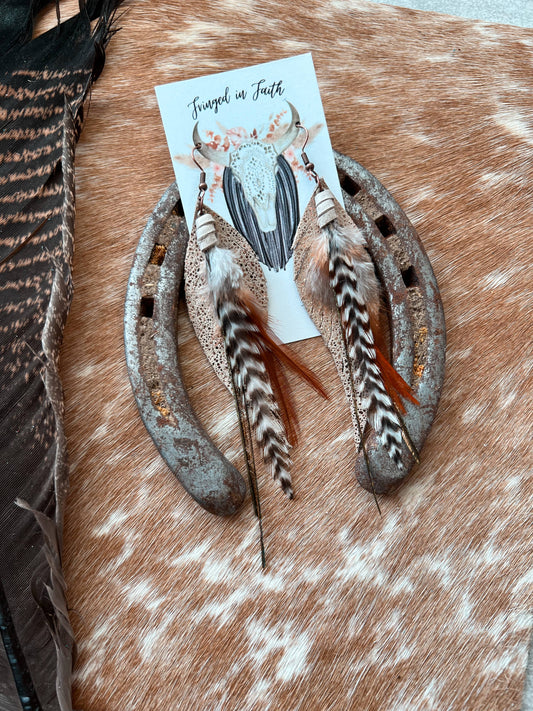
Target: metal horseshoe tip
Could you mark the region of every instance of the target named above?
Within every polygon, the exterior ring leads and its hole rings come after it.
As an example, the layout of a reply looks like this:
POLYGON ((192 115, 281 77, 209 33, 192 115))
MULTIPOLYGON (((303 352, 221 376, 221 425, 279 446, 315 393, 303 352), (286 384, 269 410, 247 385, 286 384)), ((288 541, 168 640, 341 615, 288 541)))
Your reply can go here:
MULTIPOLYGON (((403 419, 416 450, 420 452, 436 415, 444 378, 446 337, 443 307, 437 283, 431 265, 416 231, 394 198, 369 171, 349 157, 336 153, 335 157, 346 209, 365 235, 367 246, 373 260, 388 308, 391 348, 391 363, 412 389, 420 405, 405 403, 407 411, 403 419)), ((375 492, 381 494, 390 492, 410 473, 415 461, 408 447, 404 447, 403 472, 397 468, 377 440, 375 433, 371 432, 365 437, 365 441, 375 492)), ((369 491, 373 491, 362 451, 356 459, 355 473, 360 484, 369 491)))
POLYGON ((188 493, 206 510, 216 515, 231 515, 241 506, 246 493, 246 485, 238 470, 224 457, 209 437, 194 413, 181 377, 177 351, 177 309, 187 243, 189 236, 184 217, 177 214, 176 207, 181 199, 175 183, 164 194, 145 228, 138 245, 129 279, 125 307, 125 345, 127 366, 133 391, 142 419, 161 455, 188 493))

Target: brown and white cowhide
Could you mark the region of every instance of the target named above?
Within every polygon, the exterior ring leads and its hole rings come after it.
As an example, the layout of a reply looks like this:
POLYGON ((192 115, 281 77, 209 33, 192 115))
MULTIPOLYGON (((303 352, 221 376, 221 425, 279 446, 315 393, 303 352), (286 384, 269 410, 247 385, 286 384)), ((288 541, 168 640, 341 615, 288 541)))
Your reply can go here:
MULTIPOLYGON (((106 67, 94 90, 85 128, 77 153, 77 216, 74 301, 62 356, 71 470, 64 553, 69 602, 79 648, 73 705, 86 711, 345 710, 413 711, 417 709, 507 711, 520 708, 532 609, 531 534, 531 414, 533 178, 533 30, 491 25, 352 0, 288 2, 282 0, 182 2, 129 2, 109 48, 106 67), (265 473, 261 472, 268 569, 260 571, 256 523, 249 503, 232 519, 217 519, 195 506, 159 457, 139 417, 128 382, 123 349, 123 306, 129 270, 139 236, 159 197, 174 178, 153 89, 155 85, 309 51, 313 54, 333 145, 365 165, 392 191, 415 225, 431 258, 441 290, 448 324, 447 376, 439 412, 416 474, 394 495, 381 501, 381 519, 370 496, 355 484, 349 413, 329 355, 319 338, 298 345, 298 351, 330 387, 329 403, 294 384, 302 432, 294 457, 295 501, 287 501, 265 473)), ((211 435, 229 457, 239 463, 239 443, 231 402, 201 352, 183 313, 181 356, 192 402, 211 435)))

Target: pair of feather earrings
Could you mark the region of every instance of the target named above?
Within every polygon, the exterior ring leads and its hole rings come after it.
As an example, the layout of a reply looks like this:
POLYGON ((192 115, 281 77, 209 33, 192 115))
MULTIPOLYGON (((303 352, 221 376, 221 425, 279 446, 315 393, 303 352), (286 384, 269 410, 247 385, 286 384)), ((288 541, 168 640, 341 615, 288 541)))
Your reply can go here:
MULTIPOLYGON (((191 154, 200 171, 199 193, 187 256, 186 291, 193 325, 218 374, 234 395, 254 511, 259 520, 263 567, 265 562, 260 505, 254 454, 254 438, 275 479, 290 499, 293 495, 290 473, 290 445, 294 442, 293 409, 282 373, 275 366, 280 362, 292 368, 323 396, 327 397, 317 378, 284 346, 278 342, 268 328, 266 317, 266 294, 262 286, 262 273, 254 254, 236 230, 203 204, 206 189, 205 174, 194 155, 203 145, 197 141, 191 154), (220 339, 215 339, 207 326, 206 312, 210 309, 215 316, 220 339)), ((298 268, 296 282, 305 305, 313 302, 319 310, 336 311, 354 404, 359 393, 368 420, 379 436, 382 444, 397 467, 402 470, 401 453, 402 437, 417 457, 402 420, 403 398, 416 402, 411 390, 382 354, 384 346, 379 327, 379 285, 362 234, 315 171, 305 152, 309 134, 297 118, 296 126, 307 134, 301 154, 305 169, 316 181, 317 187, 299 225, 294 242, 295 265, 305 263, 305 269, 298 268)), ((362 424, 356 411, 355 420, 362 446, 362 424)), ((293 116, 299 116, 291 104, 293 116)), ((372 478, 367 458, 368 474, 372 478)))

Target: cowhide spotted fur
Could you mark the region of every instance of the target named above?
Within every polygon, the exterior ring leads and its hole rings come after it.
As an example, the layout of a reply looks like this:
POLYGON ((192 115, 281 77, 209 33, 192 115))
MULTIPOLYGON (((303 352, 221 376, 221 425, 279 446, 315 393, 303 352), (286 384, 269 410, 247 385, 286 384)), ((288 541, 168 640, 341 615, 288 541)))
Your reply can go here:
MULTIPOLYGON (((533 30, 492 25, 353 0, 303 1, 126 2, 101 78, 95 86, 77 157, 77 207, 74 299, 61 358, 72 477, 65 526, 64 559, 70 606, 79 649, 74 682, 74 706, 89 711, 268 710, 519 710, 531 623, 533 577, 531 571, 531 474, 533 155, 533 30), (125 289, 137 240, 160 195, 174 179, 153 89, 154 85, 312 51, 334 148, 361 161, 392 192, 416 226, 431 259, 441 290, 448 326, 447 375, 439 411, 417 470, 395 495, 381 500, 382 518, 369 495, 354 483, 349 413, 329 355, 319 338, 298 344, 297 350, 329 386, 329 403, 293 382, 301 428, 300 443, 293 453, 296 500, 287 501, 262 470, 261 475, 268 569, 261 573, 255 521, 249 501, 233 519, 217 519, 195 506, 159 457, 138 415, 127 377, 122 336, 125 289)), ((242 465, 232 402, 204 358, 182 310, 180 355, 192 402, 205 426, 229 458, 242 465)))

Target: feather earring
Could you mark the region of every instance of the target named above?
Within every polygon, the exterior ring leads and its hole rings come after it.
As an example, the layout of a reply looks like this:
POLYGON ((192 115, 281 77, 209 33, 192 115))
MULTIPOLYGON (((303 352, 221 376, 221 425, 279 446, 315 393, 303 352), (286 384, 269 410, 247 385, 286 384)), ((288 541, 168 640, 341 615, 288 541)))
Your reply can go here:
POLYGON ((385 340, 379 320, 380 300, 379 285, 363 234, 317 174, 305 151, 309 136, 308 130, 299 122, 298 127, 306 132, 306 136, 301 155, 307 173, 313 177, 317 186, 298 228, 294 245, 296 283, 302 299, 315 323, 332 349, 348 395, 357 439, 363 449, 370 482, 373 488, 372 477, 362 435, 366 419, 375 430, 383 447, 399 470, 403 470, 402 455, 402 441, 406 444, 417 462, 418 455, 403 421, 405 410, 402 399, 418 404, 410 388, 385 357, 385 340))
POLYGON ((262 272, 250 248, 235 229, 203 204, 207 188, 205 172, 196 160, 195 151, 202 147, 196 142, 192 152, 193 160, 200 170, 199 194, 186 259, 186 294, 192 322, 200 341, 208 352, 217 372, 233 394, 237 411, 242 445, 254 510, 259 521, 263 568, 265 563, 260 504, 254 453, 254 439, 259 447, 264 461, 288 498, 294 498, 290 472, 290 435, 295 432, 294 410, 282 376, 276 371, 276 360, 286 364, 326 398, 326 394, 315 375, 279 342, 267 327, 265 299, 256 299, 249 284, 262 282, 262 272), (236 256, 240 253, 247 265, 246 271, 236 256), (216 316, 214 324, 209 314, 216 316))

